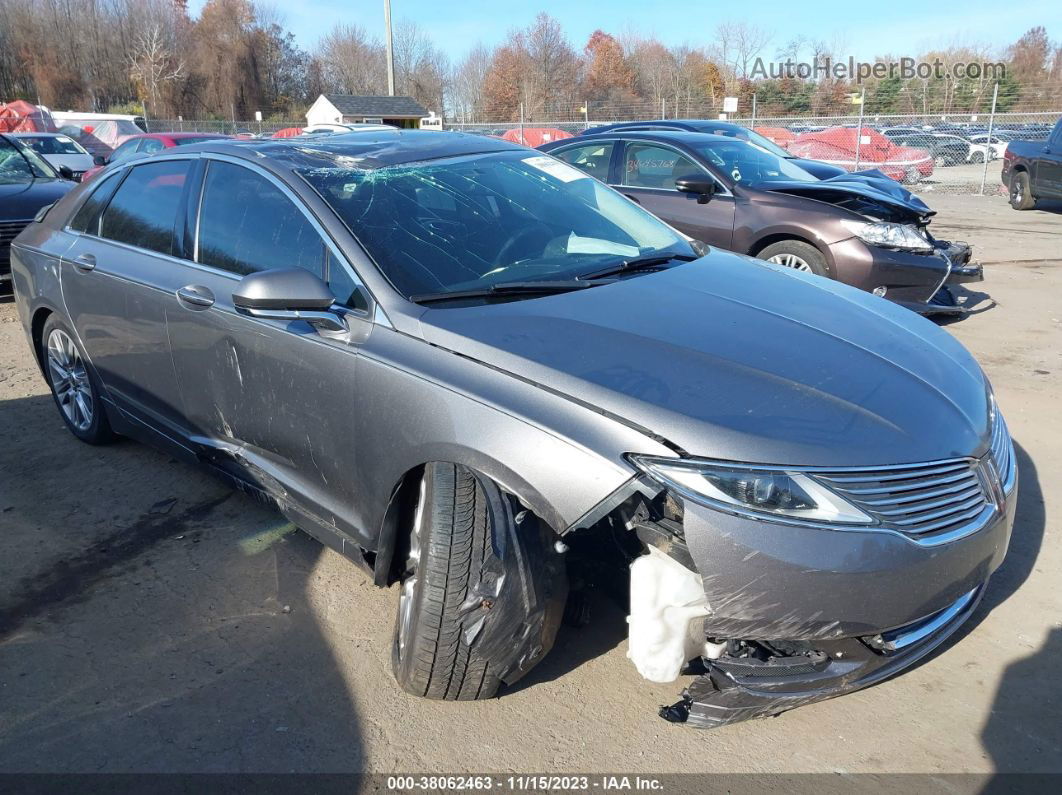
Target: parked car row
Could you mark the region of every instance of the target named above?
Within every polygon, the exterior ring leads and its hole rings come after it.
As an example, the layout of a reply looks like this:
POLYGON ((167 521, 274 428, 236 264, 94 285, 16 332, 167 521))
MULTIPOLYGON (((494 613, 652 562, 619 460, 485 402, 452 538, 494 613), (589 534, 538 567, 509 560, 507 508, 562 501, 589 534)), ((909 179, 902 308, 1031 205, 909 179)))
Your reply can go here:
POLYGON ((702 668, 664 718, 706 728, 772 714, 870 685, 912 666, 952 635, 975 610, 1010 541, 1018 474, 1008 430, 983 370, 953 336, 877 293, 922 310, 969 252, 934 240, 925 229, 933 212, 882 173, 842 174, 819 180, 790 158, 739 137, 700 132, 618 129, 544 144, 545 153, 491 137, 411 130, 379 130, 266 140, 211 139, 118 159, 82 185, 59 180, 30 147, 1 139, 0 174, 62 186, 62 198, 37 212, 10 247, 17 313, 62 420, 75 438, 100 445, 120 434, 150 442, 276 504, 290 520, 398 592, 392 654, 394 676, 407 692, 438 699, 484 699, 523 676, 549 652, 569 599, 579 600, 583 571, 602 571, 629 590, 629 658, 645 679, 672 682, 692 663, 702 668))

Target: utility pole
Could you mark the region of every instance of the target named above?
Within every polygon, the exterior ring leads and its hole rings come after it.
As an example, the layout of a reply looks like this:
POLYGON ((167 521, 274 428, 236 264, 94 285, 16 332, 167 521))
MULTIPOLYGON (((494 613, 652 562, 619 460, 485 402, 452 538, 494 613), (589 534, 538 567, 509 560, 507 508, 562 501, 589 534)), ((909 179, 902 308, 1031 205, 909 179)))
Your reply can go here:
POLYGON ((862 90, 859 101, 860 107, 858 121, 856 142, 854 171, 858 171, 860 164, 861 146, 864 116, 865 102, 865 86, 862 90))
POLYGON ((388 96, 395 96, 395 86, 394 63, 391 19, 390 0, 384 0, 384 12, 386 32, 386 50, 387 70, 388 96))
POLYGON ((984 160, 984 166, 980 188, 980 195, 984 195, 987 178, 988 167, 992 152, 992 139, 998 94, 998 81, 994 86, 992 104, 985 147, 984 160))

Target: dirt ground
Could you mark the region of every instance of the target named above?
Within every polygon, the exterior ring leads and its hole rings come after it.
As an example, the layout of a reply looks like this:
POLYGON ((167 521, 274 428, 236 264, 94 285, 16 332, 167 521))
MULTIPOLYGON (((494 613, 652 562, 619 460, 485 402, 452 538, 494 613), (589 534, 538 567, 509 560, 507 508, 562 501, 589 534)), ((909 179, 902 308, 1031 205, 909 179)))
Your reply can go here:
POLYGON ((624 613, 602 597, 588 631, 563 630, 552 655, 518 686, 487 702, 454 704, 416 700, 397 689, 390 672, 390 642, 397 590, 376 590, 352 565, 293 529, 281 517, 205 474, 130 441, 99 449, 80 444, 65 430, 30 355, 10 301, 0 307, 0 771, 102 771, 651 772, 1062 772, 1062 692, 1058 686, 1062 651, 1062 493, 1062 214, 1053 211, 1013 212, 1000 197, 925 194, 938 213, 936 234, 969 240, 986 264, 986 279, 964 295, 977 313, 946 328, 972 350, 993 381, 1017 445, 1021 482, 1013 548, 973 620, 945 649, 912 671, 869 690, 760 721, 706 733, 668 724, 655 715, 658 705, 674 701, 682 683, 658 686, 643 682, 626 659, 624 613))

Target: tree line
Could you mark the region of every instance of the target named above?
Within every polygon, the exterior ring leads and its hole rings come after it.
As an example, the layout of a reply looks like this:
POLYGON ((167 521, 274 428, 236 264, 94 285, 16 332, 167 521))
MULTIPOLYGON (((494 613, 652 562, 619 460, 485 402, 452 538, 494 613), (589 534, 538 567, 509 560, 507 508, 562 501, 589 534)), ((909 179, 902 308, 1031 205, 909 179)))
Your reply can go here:
MULTIPOLYGON (((799 38, 779 43, 767 29, 747 22, 721 22, 705 42, 670 46, 642 33, 594 31, 582 45, 573 42, 557 20, 542 12, 526 27, 512 30, 501 43, 473 45, 461 59, 452 63, 426 30, 409 19, 396 22, 393 38, 396 90, 453 119, 470 123, 597 120, 657 116, 708 116, 720 112, 724 96, 739 97, 741 115, 748 116, 754 96, 759 117, 851 114, 853 92, 865 90, 868 113, 972 113, 988 111, 994 82, 999 82, 999 110, 1058 110, 1062 105, 1062 46, 1037 26, 1006 47, 954 46, 917 54, 918 61, 1003 63, 1007 76, 871 78, 858 85, 850 78, 785 76, 762 79, 762 60, 818 64, 847 58, 838 46, 799 38)), ((308 49, 294 39, 272 7, 256 0, 208 0, 197 18, 190 17, 185 0, 0 0, 0 100, 25 99, 57 109, 142 112, 154 118, 251 118, 259 110, 268 119, 298 119, 319 93, 386 94, 386 48, 355 21, 339 21, 308 49)), ((882 63, 900 60, 883 54, 882 63)))

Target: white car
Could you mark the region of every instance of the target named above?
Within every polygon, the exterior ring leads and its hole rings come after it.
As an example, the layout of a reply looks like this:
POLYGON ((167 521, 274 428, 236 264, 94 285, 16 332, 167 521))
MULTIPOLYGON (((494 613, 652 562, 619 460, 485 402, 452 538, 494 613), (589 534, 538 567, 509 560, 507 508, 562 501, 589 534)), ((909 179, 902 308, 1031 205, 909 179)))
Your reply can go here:
POLYGON ((313 125, 303 128, 303 134, 334 133, 365 132, 394 131, 398 129, 394 125, 367 123, 346 124, 338 123, 323 123, 313 125))
POLYGON ((990 143, 988 133, 969 135, 970 149, 968 160, 972 162, 983 162, 987 152, 990 160, 1002 158, 1009 142, 1009 139, 992 134, 990 143))
POLYGON ((76 180, 80 180, 85 171, 93 167, 93 158, 86 149, 67 135, 58 133, 20 132, 13 135, 31 148, 57 170, 63 167, 69 168, 76 180))

